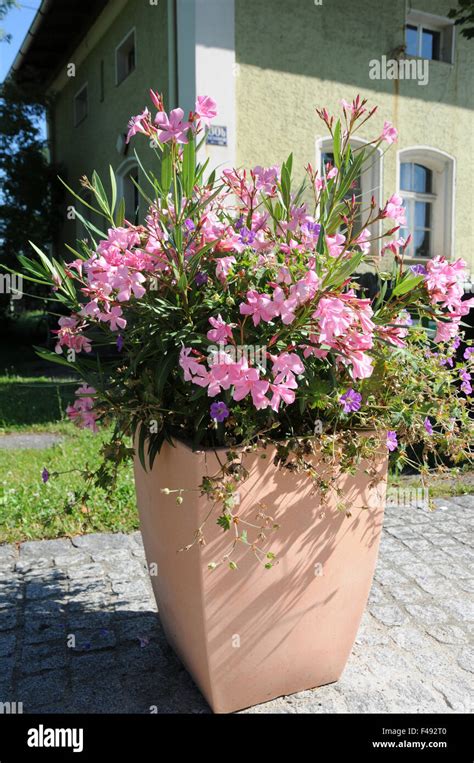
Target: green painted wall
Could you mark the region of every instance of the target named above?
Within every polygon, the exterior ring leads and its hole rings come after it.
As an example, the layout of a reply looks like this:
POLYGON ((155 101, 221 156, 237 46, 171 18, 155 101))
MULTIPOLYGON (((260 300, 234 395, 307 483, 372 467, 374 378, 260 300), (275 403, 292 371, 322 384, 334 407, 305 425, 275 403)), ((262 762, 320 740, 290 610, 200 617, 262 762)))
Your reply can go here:
MULTIPOLYGON (((456 158, 455 225, 455 254, 469 261, 474 272, 474 243, 472 230, 474 158, 474 126, 473 122, 474 90, 471 77, 474 67, 474 40, 468 41, 456 32, 454 65, 436 61, 430 62, 429 82, 425 87, 409 81, 371 80, 369 76, 369 61, 385 55, 391 59, 394 49, 404 43, 405 0, 323 0, 322 5, 316 5, 314 0, 257 0, 236 0, 237 122, 237 163, 243 165, 280 163, 293 150, 295 157, 294 167, 301 168, 309 161, 315 163, 315 140, 326 136, 325 128, 315 114, 315 106, 327 106, 330 111, 338 110, 340 98, 350 100, 358 93, 380 108, 373 121, 376 129, 381 128, 384 118, 393 121, 399 131, 398 149, 423 144, 445 151, 456 158)), ((392 147, 383 159, 383 181, 385 198, 396 189, 396 148, 392 147)), ((455 3, 451 0, 415 0, 415 9, 444 16, 455 3)), ((361 130, 361 138, 373 137, 373 132, 361 130)))
MULTIPOLYGON (((57 93, 53 115, 53 148, 56 159, 67 167, 67 183, 75 189, 79 188, 79 178, 85 174, 89 176, 95 168, 108 188, 108 167, 111 163, 115 170, 127 157, 133 157, 134 147, 148 163, 152 156, 145 139, 131 143, 126 156, 120 155, 115 148, 120 132, 125 132, 130 116, 141 112, 145 106, 152 107, 148 92, 150 87, 163 92, 168 99, 168 32, 167 3, 163 1, 155 5, 139 0, 129 0, 124 9, 105 32, 99 42, 76 69, 76 76, 69 78, 66 85, 57 93), (136 69, 120 84, 115 86, 115 48, 134 26, 136 37, 136 69), (89 113, 85 120, 74 127, 73 99, 84 82, 88 82, 89 113), (102 59, 104 63, 104 101, 100 101, 100 68, 102 59)), ((66 220, 62 239, 72 243, 76 237, 76 224, 66 220)), ((65 63, 74 62, 74 55, 65 63)))

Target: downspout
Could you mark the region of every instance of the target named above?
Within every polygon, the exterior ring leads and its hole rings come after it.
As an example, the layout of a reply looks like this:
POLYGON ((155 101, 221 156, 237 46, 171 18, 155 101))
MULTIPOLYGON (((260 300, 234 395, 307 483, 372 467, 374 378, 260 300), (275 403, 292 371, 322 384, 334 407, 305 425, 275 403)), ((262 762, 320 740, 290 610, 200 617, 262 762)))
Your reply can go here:
POLYGON ((179 85, 178 80, 178 47, 177 24, 177 0, 168 0, 167 10, 168 14, 168 103, 169 109, 175 108, 179 105, 178 100, 179 85))

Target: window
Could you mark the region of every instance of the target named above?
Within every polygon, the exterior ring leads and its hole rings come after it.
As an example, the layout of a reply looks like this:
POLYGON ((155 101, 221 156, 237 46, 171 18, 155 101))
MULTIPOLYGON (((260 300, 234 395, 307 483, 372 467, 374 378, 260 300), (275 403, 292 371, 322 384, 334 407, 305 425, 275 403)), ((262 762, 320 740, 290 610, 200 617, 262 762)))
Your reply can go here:
POLYGON ((400 166, 400 190, 403 197, 407 221, 407 228, 401 229, 400 233, 405 239, 411 232, 412 240, 407 250, 407 256, 424 257, 431 257, 431 251, 433 208, 435 197, 433 193, 433 174, 431 170, 423 165, 410 162, 402 162, 400 166))
POLYGON ((453 228, 452 222, 454 202, 454 159, 443 152, 428 148, 411 148, 399 152, 399 189, 406 211, 407 225, 399 231, 405 239, 411 233, 412 239, 406 251, 407 257, 424 259, 440 255, 450 257, 453 250, 452 234, 453 228))
POLYGON ((131 224, 138 224, 139 218, 139 203, 140 195, 136 183, 138 183, 138 167, 134 159, 126 160, 117 171, 119 199, 123 196, 125 203, 125 217, 131 224))
MULTIPOLYGON (((362 174, 355 179, 353 187, 346 193, 346 198, 350 199, 354 193, 359 206, 359 213, 356 218, 353 233, 358 233, 362 226, 362 214, 360 210, 364 210, 364 217, 367 218, 368 210, 372 196, 374 196, 377 204, 382 205, 381 177, 382 173, 382 153, 378 148, 376 153, 368 160, 362 174)), ((316 165, 319 169, 321 177, 326 175, 326 163, 335 164, 332 152, 332 139, 322 139, 317 142, 317 158, 316 165)), ((354 138, 350 141, 352 149, 360 149, 367 144, 362 139, 354 138)), ((374 235, 380 235, 380 224, 373 225, 374 235)), ((372 243, 372 255, 378 250, 378 241, 372 243)), ((345 227, 341 226, 342 233, 345 227)))
POLYGON ((74 99, 74 125, 76 126, 80 124, 87 116, 88 112, 88 88, 87 83, 75 94, 74 99))
POLYGON ((128 77, 134 70, 136 66, 136 55, 135 30, 133 29, 125 38, 116 49, 116 84, 118 85, 128 77))
POLYGON ((430 60, 437 60, 453 64, 454 44, 454 23, 449 19, 416 11, 411 11, 408 16, 405 31, 406 54, 430 60))

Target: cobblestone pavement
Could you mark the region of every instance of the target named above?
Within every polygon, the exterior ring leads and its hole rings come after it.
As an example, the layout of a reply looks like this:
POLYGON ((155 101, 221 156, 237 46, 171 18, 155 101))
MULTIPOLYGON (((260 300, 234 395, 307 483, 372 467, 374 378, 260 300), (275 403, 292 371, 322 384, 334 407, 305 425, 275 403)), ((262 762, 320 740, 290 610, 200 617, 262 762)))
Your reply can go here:
MULTIPOLYGON (((129 535, 96 534, 77 538, 23 543, 18 551, 15 546, 0 546, 0 701, 22 702, 24 712, 77 712, 148 713, 152 707, 159 712, 210 712, 206 703, 166 643, 160 627, 147 575, 139 533, 129 535), (75 649, 67 646, 71 633, 76 637, 75 649)), ((368 607, 350 660, 341 680, 336 684, 284 697, 245 711, 254 713, 397 712, 467 712, 473 685, 474 659, 469 647, 474 629, 472 524, 474 515, 474 495, 439 501, 435 513, 416 507, 388 507, 378 566, 368 607)))

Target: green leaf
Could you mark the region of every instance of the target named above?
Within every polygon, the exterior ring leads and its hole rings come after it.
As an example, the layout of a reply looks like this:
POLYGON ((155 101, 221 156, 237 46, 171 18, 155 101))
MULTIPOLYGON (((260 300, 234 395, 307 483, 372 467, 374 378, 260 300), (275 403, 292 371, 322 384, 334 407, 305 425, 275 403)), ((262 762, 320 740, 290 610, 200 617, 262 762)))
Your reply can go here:
POLYGON ((113 215, 115 208, 117 201, 117 185, 115 175, 113 169, 111 165, 109 165, 109 169, 111 185, 111 203, 110 210, 113 215))
POLYGON ((333 150, 335 166, 339 169, 341 166, 341 124, 340 119, 338 119, 334 130, 333 143, 333 150))
POLYGON ((195 178, 195 165, 196 161, 195 148, 195 140, 191 139, 185 146, 183 152, 183 167, 182 171, 183 177, 183 186, 184 194, 188 199, 191 198, 194 186, 195 178))
POLYGON ((224 513, 220 516, 219 516, 216 522, 219 526, 223 528, 224 532, 230 529, 232 522, 232 517, 229 513, 224 513))
POLYGON ((115 223, 117 227, 122 227, 124 222, 126 209, 125 206, 125 200, 126 199, 122 198, 119 203, 117 209, 115 217, 115 223))
POLYGON ((170 190, 171 183, 172 177, 172 161, 171 152, 169 146, 167 145, 163 153, 161 165, 161 184, 163 195, 163 201, 170 190))
POLYGON ((415 275, 406 277, 395 286, 392 292, 392 296, 397 296, 402 295, 412 290, 418 286, 424 279, 424 275, 415 275))

